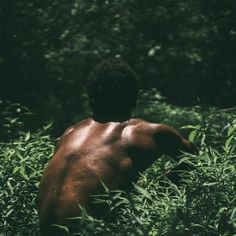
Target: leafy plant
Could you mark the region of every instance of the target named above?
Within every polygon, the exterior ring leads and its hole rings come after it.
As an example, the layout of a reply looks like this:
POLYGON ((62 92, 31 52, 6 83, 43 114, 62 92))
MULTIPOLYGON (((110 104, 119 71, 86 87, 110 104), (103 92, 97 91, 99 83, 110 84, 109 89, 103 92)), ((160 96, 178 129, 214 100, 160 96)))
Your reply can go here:
MULTIPOLYGON (((180 108, 173 107, 167 104, 157 102, 146 107, 146 115, 155 118, 159 114, 158 109, 162 108, 163 119, 188 131, 189 138, 196 143, 199 149, 199 155, 183 153, 179 161, 173 161, 170 157, 164 156, 158 158, 156 162, 144 172, 130 193, 119 191, 110 191, 104 186, 105 190, 103 194, 94 197, 97 204, 105 204, 109 210, 106 219, 95 219, 85 212, 81 215, 69 221, 78 221, 78 229, 71 235, 80 235, 84 236, 95 235, 108 235, 121 236, 126 235, 139 236, 143 235, 154 236, 187 235, 210 236, 219 235, 230 236, 236 234, 236 168, 235 164, 236 150, 236 122, 234 110, 227 113, 215 109, 203 110, 199 108, 184 110, 179 114, 180 108), (184 171, 180 173, 182 179, 181 184, 177 185, 171 182, 165 174, 165 169, 171 167, 178 167, 182 162, 192 166, 192 171, 184 171), (193 119, 193 124, 186 122, 189 118, 193 119)), ((38 221, 36 200, 39 182, 44 168, 54 149, 54 140, 47 134, 49 130, 45 127, 41 132, 33 134, 29 132, 22 132, 20 138, 9 142, 2 142, 0 152, 0 207, 1 211, 0 230, 3 236, 20 235, 33 235, 38 233, 38 221)), ((55 226, 69 232, 69 225, 55 226)))
POLYGON ((52 154, 54 147, 54 143, 46 131, 47 127, 45 127, 41 132, 34 134, 27 132, 18 139, 14 141, 10 142, 1 143, 0 156, 0 207, 1 211, 0 226, 0 231, 4 236, 23 235, 33 235, 33 233, 38 231, 37 199, 38 187, 42 174, 45 165, 52 154))
POLYGON ((25 123, 25 118, 31 115, 33 114, 26 108, 18 103, 13 103, 9 101, 6 101, 0 100, 0 140, 12 140, 17 138, 26 130, 25 123))

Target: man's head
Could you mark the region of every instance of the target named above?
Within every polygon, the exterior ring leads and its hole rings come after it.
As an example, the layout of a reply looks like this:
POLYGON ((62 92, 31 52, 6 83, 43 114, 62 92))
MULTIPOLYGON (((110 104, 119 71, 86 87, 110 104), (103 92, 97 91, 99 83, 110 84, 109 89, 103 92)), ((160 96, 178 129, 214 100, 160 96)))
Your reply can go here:
POLYGON ((137 76, 133 70, 122 59, 118 58, 107 60, 102 61, 94 70, 91 75, 88 87, 88 94, 90 102, 91 107, 95 114, 108 114, 116 116, 117 115, 128 114, 136 104, 138 93, 138 80, 137 76))

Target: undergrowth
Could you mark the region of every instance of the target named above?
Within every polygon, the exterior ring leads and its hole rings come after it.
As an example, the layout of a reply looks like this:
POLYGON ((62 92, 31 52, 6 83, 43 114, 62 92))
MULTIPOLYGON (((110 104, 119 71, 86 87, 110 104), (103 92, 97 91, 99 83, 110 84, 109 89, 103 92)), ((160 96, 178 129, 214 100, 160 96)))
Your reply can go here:
POLYGON ((52 155, 54 147, 54 143, 50 137, 46 132, 46 127, 42 131, 35 134, 26 133, 16 140, 3 143, 0 144, 0 224, 0 236, 23 235, 27 236, 34 235, 33 233, 38 231, 37 196, 38 188, 45 164, 52 155))
MULTIPOLYGON (((192 155, 183 153, 179 162, 175 162, 169 157, 161 157, 153 165, 140 175, 139 181, 135 184, 132 193, 117 191, 110 192, 104 186, 106 193, 96 197, 96 201, 105 203, 109 206, 110 214, 116 214, 115 220, 106 221, 93 218, 84 212, 80 217, 77 235, 108 235, 153 236, 190 235, 213 236, 218 235, 227 236, 236 235, 236 116, 234 111, 226 113, 215 109, 203 110, 199 108, 191 109, 180 109, 164 103, 154 103, 144 108, 143 118, 147 119, 148 113, 152 121, 159 120, 161 111, 163 116, 162 123, 167 123, 179 128, 192 141, 198 146, 199 155, 192 155), (178 186, 169 181, 163 174, 165 169, 171 166, 177 166, 182 162, 186 162, 193 167, 191 171, 179 173, 182 177, 182 183, 178 186)), ((52 155, 55 143, 48 133, 47 126, 39 132, 33 134, 23 131, 19 133, 17 138, 1 142, 0 157, 0 236, 6 236, 21 235, 25 236, 38 235, 37 196, 39 182, 46 164, 52 155)), ((67 232, 67 227, 60 227, 67 232)), ((137 108, 136 114, 140 113, 137 108)))

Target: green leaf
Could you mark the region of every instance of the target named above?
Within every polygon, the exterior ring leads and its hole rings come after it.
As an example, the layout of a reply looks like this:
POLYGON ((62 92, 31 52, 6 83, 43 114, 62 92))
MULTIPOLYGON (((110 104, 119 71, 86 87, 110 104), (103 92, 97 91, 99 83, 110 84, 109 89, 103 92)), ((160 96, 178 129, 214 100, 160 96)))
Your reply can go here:
POLYGON ((190 142, 194 142, 198 132, 198 130, 193 130, 189 135, 188 139, 189 139, 190 142))
POLYGON ((232 135, 235 131, 235 126, 230 126, 228 130, 228 134, 227 132, 228 137, 232 135))
POLYGON ((187 126, 182 126, 181 129, 191 129, 198 130, 202 127, 199 125, 194 125, 196 126, 190 125, 185 125, 187 126))
POLYGON ((9 217, 14 210, 15 209, 10 209, 5 216, 5 217, 9 217))
POLYGON ((194 223, 191 223, 191 227, 195 227, 204 229, 205 227, 202 225, 194 223))
POLYGON ((152 200, 152 198, 150 194, 144 189, 136 185, 134 185, 135 189, 136 189, 146 198, 150 200, 152 200))
POLYGON ((12 195, 14 193, 13 188, 10 182, 11 181, 7 181, 7 185, 9 188, 12 195))
POLYGON ((226 207, 223 207, 219 209, 218 213, 220 214, 224 213, 227 209, 226 207))
POLYGON ((20 118, 13 118, 15 119, 11 119, 10 123, 13 124, 20 118))
POLYGON ((226 140, 225 144, 225 148, 228 150, 229 147, 233 138, 235 137, 233 136, 231 136, 226 140))
POLYGON ((103 182, 103 181, 100 180, 100 182, 102 186, 106 193, 109 193, 110 192, 108 188, 103 182))
POLYGON ((217 182, 206 182, 202 184, 204 185, 202 186, 210 186, 217 185, 219 183, 217 182))
POLYGON ((69 234, 69 229, 65 226, 54 224, 51 225, 61 229, 67 233, 69 234))
POLYGON ((17 173, 20 169, 21 167, 18 166, 13 169, 13 174, 17 173))
POLYGON ((24 141, 28 141, 30 139, 31 135, 29 131, 28 131, 25 136, 25 137, 24 141))
POLYGON ((24 179, 28 179, 28 177, 25 170, 25 166, 22 166, 20 169, 20 173, 24 179))
POLYGON ((236 223, 236 206, 232 211, 230 216, 230 220, 235 223, 236 223))

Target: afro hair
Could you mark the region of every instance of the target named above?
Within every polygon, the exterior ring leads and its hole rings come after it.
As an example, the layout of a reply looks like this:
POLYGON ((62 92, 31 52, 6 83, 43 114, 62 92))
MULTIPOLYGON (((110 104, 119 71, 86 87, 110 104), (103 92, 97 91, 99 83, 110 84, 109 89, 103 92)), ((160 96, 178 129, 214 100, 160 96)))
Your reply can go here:
POLYGON ((132 109, 136 104, 139 89, 138 82, 138 78, 136 74, 129 66, 129 65, 119 58, 112 58, 114 59, 106 60, 102 61, 93 71, 90 77, 89 82, 87 89, 91 107, 94 110, 102 109, 103 110, 109 110, 113 109, 124 110, 132 109))

